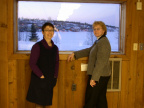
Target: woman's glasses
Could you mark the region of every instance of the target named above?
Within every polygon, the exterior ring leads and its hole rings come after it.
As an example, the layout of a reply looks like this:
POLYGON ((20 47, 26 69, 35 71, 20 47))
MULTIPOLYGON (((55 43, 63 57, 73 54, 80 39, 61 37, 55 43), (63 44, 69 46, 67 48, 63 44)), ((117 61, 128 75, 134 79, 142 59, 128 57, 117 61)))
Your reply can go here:
POLYGON ((97 31, 96 30, 98 31, 103 28, 94 28, 93 31, 97 31))
POLYGON ((47 32, 54 32, 54 30, 50 30, 47 29, 43 31, 47 32))

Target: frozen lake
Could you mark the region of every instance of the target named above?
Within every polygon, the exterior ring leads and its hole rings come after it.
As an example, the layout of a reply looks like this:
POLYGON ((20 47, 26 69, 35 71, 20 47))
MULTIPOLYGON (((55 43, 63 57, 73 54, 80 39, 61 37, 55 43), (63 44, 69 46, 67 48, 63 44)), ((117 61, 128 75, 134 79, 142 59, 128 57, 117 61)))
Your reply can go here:
MULTIPOLYGON (((92 39, 97 39, 95 37, 91 37, 90 32, 55 32, 53 39, 53 40, 58 47, 59 49, 59 51, 75 51, 86 48, 90 47, 94 41, 92 42, 92 39)), ((18 50, 31 50, 32 46, 36 43, 34 42, 29 41, 29 37, 30 33, 28 32, 20 32, 19 35, 20 41, 18 41, 18 50)), ((114 32, 107 32, 107 36, 110 42, 112 51, 118 51, 119 41, 118 43, 119 39, 118 41, 119 37, 118 34, 120 34, 116 31, 114 32)), ((38 38, 39 36, 39 42, 42 38, 43 40, 43 36, 41 32, 37 32, 38 38)))

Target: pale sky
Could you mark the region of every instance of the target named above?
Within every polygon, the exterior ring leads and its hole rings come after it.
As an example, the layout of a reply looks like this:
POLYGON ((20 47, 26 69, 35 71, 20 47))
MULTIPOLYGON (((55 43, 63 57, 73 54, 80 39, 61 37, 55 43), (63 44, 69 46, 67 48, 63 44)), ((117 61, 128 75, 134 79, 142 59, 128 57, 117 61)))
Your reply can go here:
POLYGON ((75 21, 85 23, 85 22, 91 24, 95 21, 103 21, 106 25, 110 25, 119 27, 120 4, 109 4, 91 3, 78 3, 54 2, 33 2, 25 1, 27 2, 21 1, 19 1, 18 4, 18 17, 21 18, 31 18, 48 19, 54 20, 71 21, 75 21))

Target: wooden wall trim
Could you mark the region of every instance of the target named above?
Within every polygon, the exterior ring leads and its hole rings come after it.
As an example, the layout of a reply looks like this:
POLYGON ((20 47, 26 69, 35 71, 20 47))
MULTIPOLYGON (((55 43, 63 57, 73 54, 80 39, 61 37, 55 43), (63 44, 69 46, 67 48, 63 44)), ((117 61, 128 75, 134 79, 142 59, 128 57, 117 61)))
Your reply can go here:
POLYGON ((43 1, 56 2, 77 2, 90 3, 107 3, 105 2, 110 3, 122 3, 128 1, 126 0, 17 0, 20 1, 43 1))
MULTIPOLYGON (((29 60, 30 56, 30 54, 14 54, 10 56, 9 59, 10 60, 22 59, 29 60)), ((131 59, 127 56, 125 55, 111 55, 110 58, 122 58, 123 61, 127 61, 131 59)), ((67 60, 69 54, 60 54, 59 56, 60 60, 67 60)), ((79 59, 77 60, 88 60, 88 57, 84 57, 79 59)))

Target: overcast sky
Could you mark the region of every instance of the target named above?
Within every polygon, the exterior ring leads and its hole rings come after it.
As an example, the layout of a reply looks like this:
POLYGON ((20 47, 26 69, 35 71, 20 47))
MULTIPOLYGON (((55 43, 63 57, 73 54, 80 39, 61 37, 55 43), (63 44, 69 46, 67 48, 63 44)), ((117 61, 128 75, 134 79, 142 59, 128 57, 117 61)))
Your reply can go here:
POLYGON ((106 25, 110 25, 119 27, 119 17, 120 5, 118 4, 109 4, 91 3, 68 3, 62 2, 64 3, 58 2, 33 2, 25 1, 27 2, 21 1, 19 1, 18 4, 18 17, 21 18, 32 18, 47 19, 63 21, 75 21, 85 23, 85 22, 91 24, 95 21, 103 21, 106 25))

